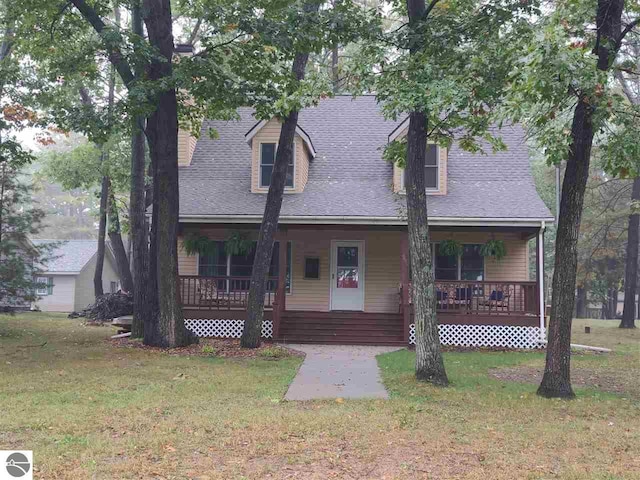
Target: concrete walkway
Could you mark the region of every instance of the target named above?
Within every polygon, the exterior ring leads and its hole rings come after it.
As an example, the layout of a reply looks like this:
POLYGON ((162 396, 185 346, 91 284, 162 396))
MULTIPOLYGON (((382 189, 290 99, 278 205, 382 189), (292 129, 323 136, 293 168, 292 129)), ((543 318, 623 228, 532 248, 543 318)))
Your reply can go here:
POLYGON ((387 392, 381 381, 379 371, 375 357, 380 354, 397 350, 399 347, 313 345, 287 344, 286 347, 306 353, 306 357, 298 373, 291 384, 284 400, 301 400, 347 398, 355 399, 360 398, 388 398, 387 392))

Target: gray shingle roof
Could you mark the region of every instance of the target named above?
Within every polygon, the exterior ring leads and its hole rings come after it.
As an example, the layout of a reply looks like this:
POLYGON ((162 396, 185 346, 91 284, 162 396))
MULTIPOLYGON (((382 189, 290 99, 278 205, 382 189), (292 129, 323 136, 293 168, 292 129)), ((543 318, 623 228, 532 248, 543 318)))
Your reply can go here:
MULTIPOLYGON (((322 101, 317 107, 306 109, 300 113, 299 124, 309 135, 318 154, 311 163, 308 182, 303 193, 284 195, 281 216, 332 216, 397 218, 404 204, 404 197, 392 193, 392 167, 382 159, 382 151, 398 122, 384 120, 373 96, 357 97, 340 96, 322 101)), ((485 155, 468 153, 455 146, 450 149, 448 165, 448 192, 446 196, 428 196, 429 217, 502 218, 535 219, 552 217, 536 192, 530 172, 529 157, 522 130, 515 126, 503 128, 500 133, 509 151, 485 155)), ((251 163, 251 149, 243 137, 256 122, 249 108, 239 109, 240 121, 206 121, 190 166, 180 168, 180 212, 182 216, 219 215, 263 215, 266 195, 250 193, 251 163), (212 139, 208 134, 209 127, 217 130, 220 138, 212 139)))
MULTIPOLYGON (((51 258, 46 265, 46 271, 54 273, 64 273, 79 272, 90 261, 97 251, 97 240, 68 240, 53 249, 49 256, 51 258)), ((45 243, 58 242, 58 240, 34 240, 33 243, 37 245, 45 243)))

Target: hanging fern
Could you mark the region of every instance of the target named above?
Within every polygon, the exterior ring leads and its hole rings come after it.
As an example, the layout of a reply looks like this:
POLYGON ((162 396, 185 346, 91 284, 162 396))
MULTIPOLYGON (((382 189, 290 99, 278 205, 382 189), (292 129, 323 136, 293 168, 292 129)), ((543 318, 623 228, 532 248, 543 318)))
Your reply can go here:
MULTIPOLYGON (((215 255, 218 251, 218 241, 210 239, 204 235, 192 233, 186 236, 183 241, 183 249, 187 255, 193 255, 198 254, 203 255, 215 255)), ((226 255, 247 255, 251 250, 253 243, 248 237, 248 232, 232 232, 224 243, 224 247, 226 255)))
POLYGON ((497 260, 500 260, 506 256, 507 252, 505 244, 503 240, 490 239, 486 243, 481 246, 480 250, 480 254, 485 257, 493 257, 497 260))
POLYGON ((447 256, 452 256, 457 257, 462 254, 463 250, 463 246, 457 240, 447 239, 449 240, 444 240, 439 243, 439 248, 438 250, 440 255, 447 256))
POLYGON ((248 232, 236 232, 231 233, 225 242, 225 251, 227 255, 247 255, 251 250, 253 243, 248 237, 248 232))
POLYGON ((186 236, 183 241, 182 245, 184 250, 187 255, 193 255, 197 253, 201 255, 215 254, 216 245, 214 241, 208 239, 206 236, 193 233, 186 236))

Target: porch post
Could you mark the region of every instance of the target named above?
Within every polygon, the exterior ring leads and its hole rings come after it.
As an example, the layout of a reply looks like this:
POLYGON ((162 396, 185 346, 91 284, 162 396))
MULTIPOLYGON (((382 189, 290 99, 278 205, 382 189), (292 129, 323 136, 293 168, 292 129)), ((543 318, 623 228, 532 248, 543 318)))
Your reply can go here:
POLYGON ((279 255, 278 278, 278 288, 277 286, 275 301, 273 307, 273 339, 277 338, 279 334, 279 329, 282 312, 286 309, 286 277, 287 255, 287 248, 288 238, 286 226, 284 227, 282 233, 279 237, 279 255))
POLYGON ((545 332, 545 302, 544 279, 544 235, 545 225, 543 221, 536 240, 536 265, 537 281, 539 297, 539 315, 541 334, 541 339, 544 343, 546 339, 545 332))
POLYGON ((403 327, 404 341, 408 343, 409 341, 410 330, 411 308, 409 297, 410 280, 409 275, 409 256, 408 231, 402 231, 401 235, 400 248, 401 272, 401 291, 402 295, 401 300, 403 319, 403 327))

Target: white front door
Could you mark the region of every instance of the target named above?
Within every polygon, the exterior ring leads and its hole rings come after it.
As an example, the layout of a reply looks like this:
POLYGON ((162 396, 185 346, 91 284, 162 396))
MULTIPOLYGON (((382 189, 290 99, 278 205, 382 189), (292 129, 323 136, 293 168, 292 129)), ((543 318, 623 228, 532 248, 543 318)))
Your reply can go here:
POLYGON ((360 311, 364 310, 364 242, 360 241, 333 241, 331 253, 331 310, 353 310, 360 311))

